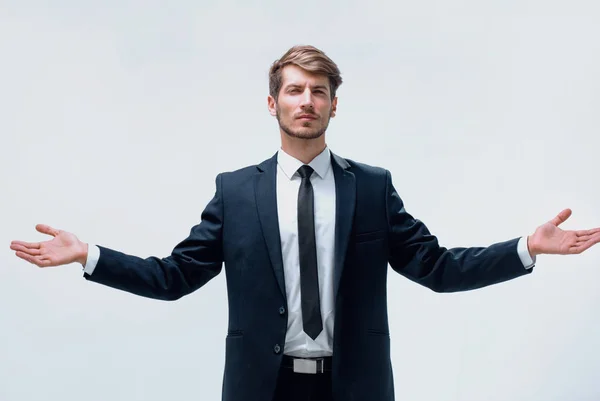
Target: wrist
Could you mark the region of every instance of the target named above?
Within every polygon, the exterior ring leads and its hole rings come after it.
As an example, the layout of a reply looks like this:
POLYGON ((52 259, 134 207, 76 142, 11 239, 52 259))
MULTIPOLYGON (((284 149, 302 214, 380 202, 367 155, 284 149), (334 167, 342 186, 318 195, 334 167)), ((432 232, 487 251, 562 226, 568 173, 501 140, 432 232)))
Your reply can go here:
POLYGON ((81 243, 81 250, 77 259, 77 262, 81 264, 81 265, 85 267, 86 262, 87 264, 88 252, 88 244, 86 243, 81 243))
POLYGON ((527 248, 530 255, 533 258, 540 254, 540 253, 534 245, 530 235, 527 238, 527 248))

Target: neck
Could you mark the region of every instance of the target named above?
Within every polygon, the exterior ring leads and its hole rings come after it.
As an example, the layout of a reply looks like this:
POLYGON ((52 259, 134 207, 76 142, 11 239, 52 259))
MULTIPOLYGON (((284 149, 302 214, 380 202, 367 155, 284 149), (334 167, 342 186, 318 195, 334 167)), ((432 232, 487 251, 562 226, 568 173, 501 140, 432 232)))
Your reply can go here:
POLYGON ((317 156, 322 153, 326 146, 325 137, 324 135, 315 139, 302 139, 291 137, 282 132, 281 135, 281 147, 283 151, 304 163, 304 164, 308 164, 317 156))

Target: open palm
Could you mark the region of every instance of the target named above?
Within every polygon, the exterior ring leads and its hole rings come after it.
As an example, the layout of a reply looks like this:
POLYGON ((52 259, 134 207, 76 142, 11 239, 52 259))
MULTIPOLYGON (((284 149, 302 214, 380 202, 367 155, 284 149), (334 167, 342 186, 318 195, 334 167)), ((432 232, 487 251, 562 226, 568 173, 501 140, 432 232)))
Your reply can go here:
POLYGON ((559 254, 563 255, 572 254, 579 254, 594 245, 600 242, 600 228, 585 230, 563 230, 557 227, 570 217, 572 213, 570 209, 565 209, 558 214, 554 219, 538 227, 535 232, 529 239, 528 243, 530 252, 533 256, 539 254, 559 254))
POLYGON ((73 234, 66 231, 59 230, 43 224, 38 224, 35 229, 42 233, 54 236, 51 240, 33 243, 22 241, 12 241, 10 248, 15 251, 17 256, 40 267, 46 267, 57 266, 76 262, 85 263, 84 255, 87 255, 87 245, 83 243, 73 234))

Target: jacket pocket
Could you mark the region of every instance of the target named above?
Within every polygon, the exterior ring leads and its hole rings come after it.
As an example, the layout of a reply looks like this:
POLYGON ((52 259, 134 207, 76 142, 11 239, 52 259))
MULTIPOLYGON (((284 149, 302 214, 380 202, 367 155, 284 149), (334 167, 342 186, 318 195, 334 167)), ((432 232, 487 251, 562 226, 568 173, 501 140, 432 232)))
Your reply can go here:
POLYGON ((243 336, 243 331, 241 330, 228 330, 227 335, 227 337, 239 337, 243 336))
POLYGON ((363 233, 356 234, 354 238, 355 243, 358 243, 374 241, 378 240, 383 239, 385 238, 387 234, 387 230, 377 230, 379 231, 374 231, 363 233))
POLYGON ((373 329, 367 329, 367 333, 370 335, 375 336, 384 336, 389 337, 389 331, 385 331, 373 329))

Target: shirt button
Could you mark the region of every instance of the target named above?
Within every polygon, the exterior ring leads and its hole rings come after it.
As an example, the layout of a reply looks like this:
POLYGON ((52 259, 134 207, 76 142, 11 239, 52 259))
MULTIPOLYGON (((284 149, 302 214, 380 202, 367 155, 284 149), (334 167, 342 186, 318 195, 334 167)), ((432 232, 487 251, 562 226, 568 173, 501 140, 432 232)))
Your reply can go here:
POLYGON ((273 349, 275 353, 275 354, 279 354, 281 350, 281 348, 279 344, 276 344, 273 349))
POLYGON ((285 309, 282 305, 279 309, 279 313, 280 315, 284 315, 285 313, 285 309))

